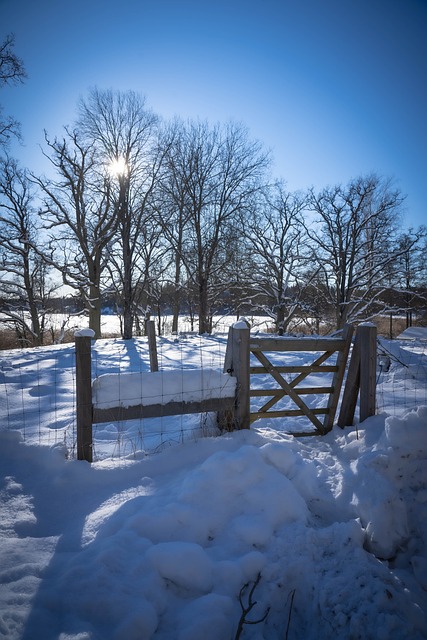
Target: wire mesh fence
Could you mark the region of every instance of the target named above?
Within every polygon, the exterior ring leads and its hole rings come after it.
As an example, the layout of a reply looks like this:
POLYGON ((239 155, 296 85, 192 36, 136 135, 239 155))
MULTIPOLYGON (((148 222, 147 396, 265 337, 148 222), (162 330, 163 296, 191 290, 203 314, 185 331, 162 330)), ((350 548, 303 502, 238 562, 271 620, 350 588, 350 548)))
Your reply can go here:
MULTIPOLYGON (((74 458, 76 454, 76 397, 75 350, 73 344, 30 349, 3 351, 0 357, 0 412, 1 428, 19 430, 28 443, 64 446, 69 456, 74 458)), ((209 414, 182 415, 108 423, 94 425, 94 460, 121 457, 155 451, 167 445, 218 433, 215 417, 209 414)), ((213 337, 183 334, 178 337, 158 338, 157 345, 160 371, 200 369, 205 370, 215 368, 222 370, 226 343, 226 334, 213 337)), ((147 339, 143 337, 130 340, 111 339, 94 341, 92 348, 92 379, 107 373, 149 372, 150 368, 147 339)), ((168 391, 165 385, 165 396, 168 391)))
POLYGON ((386 412, 392 415, 400 416, 407 411, 423 405, 427 405, 427 340, 388 340, 380 338, 378 342, 377 391, 377 413, 386 412))
MULTIPOLYGON (((76 403, 75 352, 73 344, 0 352, 0 429, 20 430, 25 442, 51 446, 61 446, 69 457, 76 457, 76 403)), ((219 434, 214 414, 202 414, 169 416, 94 425, 94 461, 145 455, 172 444, 219 434)), ((398 416, 421 405, 427 405, 427 342, 419 340, 378 340, 377 391, 377 412, 398 416)), ((225 333, 211 336, 183 335, 157 338, 159 370, 223 369, 227 339, 225 333)), ((92 378, 106 373, 149 372, 149 357, 147 339, 142 337, 131 340, 109 339, 94 341, 92 351, 92 378)), ((285 418, 270 420, 269 427, 286 432, 290 422, 285 418)), ((254 424, 252 428, 263 428, 261 421, 254 424)))

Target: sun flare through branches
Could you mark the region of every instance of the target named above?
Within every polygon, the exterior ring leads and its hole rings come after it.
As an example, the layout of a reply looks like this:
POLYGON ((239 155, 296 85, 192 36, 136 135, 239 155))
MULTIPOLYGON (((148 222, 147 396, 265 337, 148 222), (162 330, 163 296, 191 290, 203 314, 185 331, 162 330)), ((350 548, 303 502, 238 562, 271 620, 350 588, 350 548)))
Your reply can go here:
POLYGON ((114 178, 118 178, 124 176, 128 174, 128 166, 124 157, 120 156, 112 160, 111 160, 107 167, 109 175, 114 178))

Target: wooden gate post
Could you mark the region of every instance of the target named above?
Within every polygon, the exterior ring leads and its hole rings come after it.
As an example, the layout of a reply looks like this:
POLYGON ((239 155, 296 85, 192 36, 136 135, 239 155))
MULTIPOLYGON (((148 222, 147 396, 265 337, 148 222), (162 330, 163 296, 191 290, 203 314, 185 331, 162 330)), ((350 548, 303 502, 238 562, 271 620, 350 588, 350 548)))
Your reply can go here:
POLYGON ((231 327, 229 337, 231 340, 231 374, 237 378, 236 391, 235 425, 237 429, 250 429, 250 371, 249 367, 250 361, 250 330, 246 322, 242 320, 237 322, 231 327))
POLYGON ((92 418, 92 397, 91 374, 91 341, 96 333, 88 328, 75 332, 76 374, 76 397, 77 419, 77 459, 93 462, 92 418))
POLYGON ((328 407, 329 412, 325 418, 324 429, 325 433, 326 433, 332 430, 338 404, 349 353, 354 329, 352 325, 346 324, 343 329, 342 338, 344 342, 344 348, 338 352, 337 360, 336 362, 337 370, 333 376, 332 386, 333 390, 329 396, 328 407))
POLYGON ((353 424, 358 395, 360 399, 359 412, 359 421, 361 422, 367 418, 375 415, 376 405, 376 390, 377 328, 373 323, 364 323, 357 327, 356 334, 348 370, 346 383, 341 404, 341 408, 338 420, 338 425, 343 428, 353 424))
POLYGON ((342 398, 340 411, 337 423, 341 428, 354 425, 353 424, 360 386, 360 338, 359 331, 357 328, 347 373, 347 377, 342 398))
POLYGON ((367 418, 375 415, 376 407, 376 372, 377 350, 377 327, 372 323, 364 323, 359 325, 358 329, 360 341, 360 422, 363 422, 367 418))

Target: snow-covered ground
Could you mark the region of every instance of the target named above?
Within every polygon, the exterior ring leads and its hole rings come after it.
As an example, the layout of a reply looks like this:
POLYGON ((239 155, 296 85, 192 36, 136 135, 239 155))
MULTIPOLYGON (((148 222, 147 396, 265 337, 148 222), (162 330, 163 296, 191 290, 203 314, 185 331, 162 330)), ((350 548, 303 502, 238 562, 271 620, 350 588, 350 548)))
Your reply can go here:
MULTIPOLYGON (((205 640, 262 639, 317 640, 325 638, 419 639, 427 637, 427 419, 425 347, 415 341, 408 344, 383 342, 379 389, 380 414, 344 431, 336 427, 326 436, 297 439, 287 435, 291 420, 256 421, 250 430, 216 435, 214 422, 205 417, 183 416, 118 425, 98 425, 95 436, 97 461, 92 465, 74 460, 74 361, 72 344, 0 353, 0 539, 0 638, 30 640, 205 640)), ((223 367, 225 337, 194 337, 159 340, 159 363, 163 370, 223 367)), ((102 339, 94 346, 94 375, 123 371, 148 371, 148 353, 145 338, 129 342, 102 339)))
POLYGON ((400 334, 399 339, 420 340, 427 341, 427 327, 409 327, 400 334))

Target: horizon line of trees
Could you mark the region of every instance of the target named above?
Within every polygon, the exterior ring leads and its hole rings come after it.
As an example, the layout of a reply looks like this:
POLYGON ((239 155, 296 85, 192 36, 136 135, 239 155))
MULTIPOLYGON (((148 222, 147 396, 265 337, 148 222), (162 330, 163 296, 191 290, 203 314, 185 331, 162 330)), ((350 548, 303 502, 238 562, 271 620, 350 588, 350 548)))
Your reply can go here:
POLYGON ((211 124, 199 121, 162 122, 137 93, 94 89, 79 103, 76 121, 58 138, 45 134, 44 154, 51 166, 50 176, 38 175, 20 167, 17 160, 8 156, 5 143, 0 160, 0 279, 2 286, 2 320, 12 322, 20 338, 34 345, 43 344, 46 314, 57 286, 67 285, 82 302, 96 336, 101 337, 101 311, 103 298, 113 300, 121 319, 121 337, 131 339, 151 314, 159 316, 166 307, 173 313, 172 331, 177 331, 179 313, 186 308, 198 321, 198 333, 210 333, 215 312, 264 314, 272 318, 277 332, 283 335, 296 317, 313 318, 318 329, 322 319, 330 318, 338 331, 348 322, 366 321, 381 313, 406 313, 409 326, 414 313, 425 314, 427 285, 426 228, 403 230, 401 224, 404 197, 387 178, 372 174, 353 178, 348 184, 290 193, 283 182, 272 181, 269 172, 271 158, 260 143, 251 139, 248 130, 241 123, 211 124))

